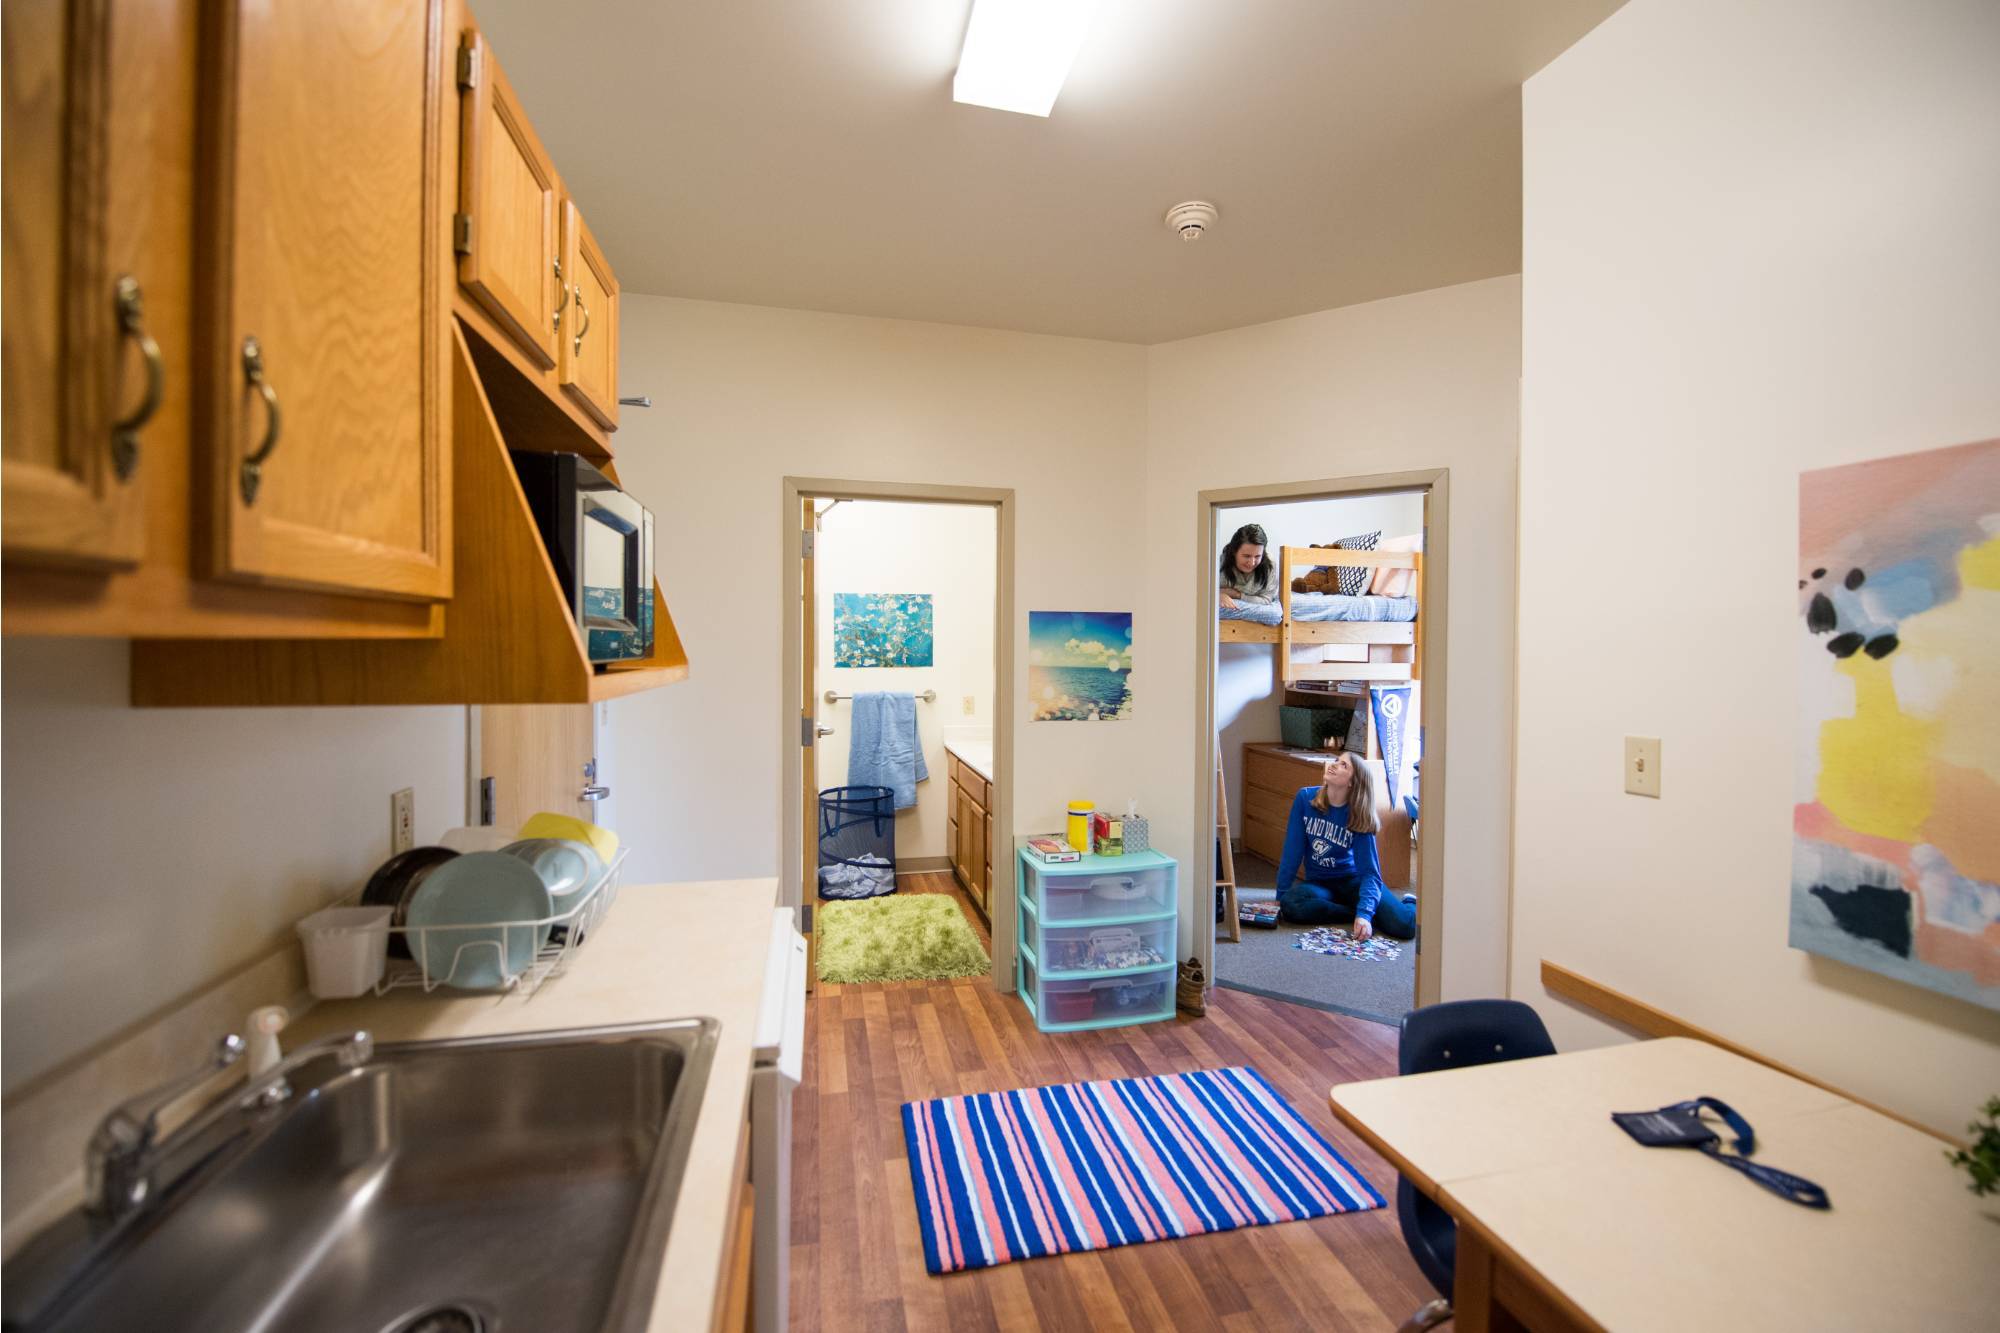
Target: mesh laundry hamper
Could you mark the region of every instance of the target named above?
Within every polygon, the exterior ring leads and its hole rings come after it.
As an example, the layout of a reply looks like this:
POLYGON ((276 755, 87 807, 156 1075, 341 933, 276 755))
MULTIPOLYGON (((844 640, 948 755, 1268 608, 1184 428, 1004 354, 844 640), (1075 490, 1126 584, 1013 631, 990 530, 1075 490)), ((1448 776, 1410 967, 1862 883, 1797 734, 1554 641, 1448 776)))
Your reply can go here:
POLYGON ((894 795, 890 788, 875 786, 847 786, 825 789, 819 795, 818 892, 823 899, 848 899, 873 897, 895 892, 894 795))

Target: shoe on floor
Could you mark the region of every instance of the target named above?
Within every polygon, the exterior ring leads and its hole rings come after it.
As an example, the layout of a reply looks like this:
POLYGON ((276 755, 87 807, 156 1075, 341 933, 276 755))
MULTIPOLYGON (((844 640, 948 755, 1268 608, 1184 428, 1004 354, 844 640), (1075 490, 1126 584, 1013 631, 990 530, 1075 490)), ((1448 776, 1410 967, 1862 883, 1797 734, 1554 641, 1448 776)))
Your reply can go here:
POLYGON ((1205 1015, 1205 997, 1206 983, 1203 969, 1197 957, 1192 957, 1179 964, 1176 996, 1178 1009, 1195 1016, 1205 1015))

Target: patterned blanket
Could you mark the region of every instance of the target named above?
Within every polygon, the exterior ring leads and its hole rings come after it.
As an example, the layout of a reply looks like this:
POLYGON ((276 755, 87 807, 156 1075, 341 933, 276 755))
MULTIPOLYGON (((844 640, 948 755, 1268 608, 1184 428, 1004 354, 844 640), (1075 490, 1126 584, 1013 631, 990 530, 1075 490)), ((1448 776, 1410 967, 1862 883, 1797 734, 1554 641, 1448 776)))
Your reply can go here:
MULTIPOLYGON (((1348 596, 1318 593, 1294 593, 1292 601, 1294 623, 1325 621, 1370 622, 1411 622, 1417 618, 1416 599, 1373 596, 1348 596)), ((1268 604, 1221 605, 1220 618, 1226 620, 1243 620, 1276 626, 1282 618, 1282 606, 1275 602, 1268 604)))

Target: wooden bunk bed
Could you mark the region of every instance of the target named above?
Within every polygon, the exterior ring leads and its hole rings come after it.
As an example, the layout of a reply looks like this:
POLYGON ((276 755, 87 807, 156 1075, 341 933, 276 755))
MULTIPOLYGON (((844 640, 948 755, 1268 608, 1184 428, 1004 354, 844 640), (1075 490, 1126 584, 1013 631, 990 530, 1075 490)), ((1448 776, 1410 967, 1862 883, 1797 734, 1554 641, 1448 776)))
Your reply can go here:
POLYGON ((1423 608, 1422 552, 1349 551, 1333 547, 1286 547, 1280 548, 1279 623, 1273 626, 1239 619, 1219 619, 1219 641, 1269 643, 1279 646, 1278 663, 1283 687, 1305 680, 1370 681, 1413 681, 1421 679, 1423 608), (1412 569, 1417 575, 1411 599, 1417 603, 1417 614, 1411 621, 1294 621, 1292 584, 1296 571, 1325 566, 1412 569), (1294 662, 1293 647, 1316 645, 1366 645, 1366 660, 1294 662))

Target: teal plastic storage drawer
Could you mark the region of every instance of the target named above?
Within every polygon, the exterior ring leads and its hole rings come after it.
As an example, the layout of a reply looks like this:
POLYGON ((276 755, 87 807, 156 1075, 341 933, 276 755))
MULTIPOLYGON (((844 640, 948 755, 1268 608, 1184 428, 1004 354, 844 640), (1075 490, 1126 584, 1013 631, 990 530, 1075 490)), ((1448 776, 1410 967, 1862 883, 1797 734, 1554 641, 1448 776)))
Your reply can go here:
POLYGON ((1035 914, 1044 925, 1102 923, 1148 919, 1175 912, 1176 886, 1172 866, 1130 867, 1106 866, 1126 858, 1091 858, 1098 863, 1089 873, 1041 874, 1029 894, 1035 914))
POLYGON ((1049 1029, 1110 1027, 1170 1017, 1172 1012, 1174 972, 1172 963, 1151 970, 1112 978, 1088 979, 1058 979, 1042 976, 1032 959, 1025 953, 1021 960, 1022 994, 1028 997, 1040 1028, 1049 1029))
POLYGON ((1113 973, 1124 974, 1175 962, 1177 922, 1169 917, 1157 920, 1120 925, 1043 926, 1031 944, 1047 977, 1091 978, 1113 973))

